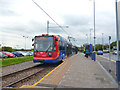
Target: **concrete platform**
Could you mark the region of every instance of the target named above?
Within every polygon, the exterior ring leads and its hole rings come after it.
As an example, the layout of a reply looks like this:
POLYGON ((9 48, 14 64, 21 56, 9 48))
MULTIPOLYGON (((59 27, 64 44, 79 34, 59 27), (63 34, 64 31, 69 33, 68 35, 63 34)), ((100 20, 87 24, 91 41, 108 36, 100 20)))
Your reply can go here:
POLYGON ((57 67, 52 71, 49 73, 39 81, 33 85, 31 86, 25 85, 20 88, 52 88, 50 89, 59 88, 117 88, 117 87, 111 79, 111 77, 110 79, 104 70, 103 70, 97 62, 95 62, 89 58, 83 57, 85 56, 81 53, 78 54, 70 57, 65 60, 64 61, 61 65, 57 67))
POLYGON ((116 88, 116 87, 112 81, 106 74, 103 70, 98 64, 99 63, 95 62, 89 58, 85 58, 84 55, 80 54, 78 55, 72 60, 72 64, 71 66, 66 73, 60 82, 58 86, 59 87, 65 87, 80 88, 116 88))

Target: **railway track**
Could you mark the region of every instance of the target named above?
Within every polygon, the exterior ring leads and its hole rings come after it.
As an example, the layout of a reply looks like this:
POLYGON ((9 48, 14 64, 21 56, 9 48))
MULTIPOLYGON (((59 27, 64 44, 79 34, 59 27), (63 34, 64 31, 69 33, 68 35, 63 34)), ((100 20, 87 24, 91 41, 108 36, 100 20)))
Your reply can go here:
POLYGON ((40 81, 40 77, 41 78, 46 74, 53 69, 58 65, 60 64, 59 62, 59 64, 55 64, 51 65, 47 64, 49 65, 45 64, 44 66, 44 64, 40 65, 42 64, 32 67, 31 67, 27 69, 16 72, 3 76, 2 77, 2 86, 3 88, 8 87, 14 87, 18 88, 23 85, 31 85, 38 81, 39 79, 40 81))
POLYGON ((11 83, 5 86, 6 87, 16 87, 18 83, 22 83, 33 76, 41 72, 42 72, 42 70, 45 70, 43 69, 41 70, 38 71, 39 72, 34 73, 22 78, 19 80, 11 83))

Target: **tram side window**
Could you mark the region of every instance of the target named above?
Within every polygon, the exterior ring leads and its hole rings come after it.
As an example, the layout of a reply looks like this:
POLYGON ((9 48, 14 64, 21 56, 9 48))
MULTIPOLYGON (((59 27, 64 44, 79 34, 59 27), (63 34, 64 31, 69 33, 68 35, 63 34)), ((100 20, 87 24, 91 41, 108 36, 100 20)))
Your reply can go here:
POLYGON ((65 50, 65 43, 63 41, 63 50, 65 50))
POLYGON ((56 51, 56 41, 54 41, 54 51, 56 51))
POLYGON ((59 50, 62 50, 62 43, 63 42, 59 41, 59 50))

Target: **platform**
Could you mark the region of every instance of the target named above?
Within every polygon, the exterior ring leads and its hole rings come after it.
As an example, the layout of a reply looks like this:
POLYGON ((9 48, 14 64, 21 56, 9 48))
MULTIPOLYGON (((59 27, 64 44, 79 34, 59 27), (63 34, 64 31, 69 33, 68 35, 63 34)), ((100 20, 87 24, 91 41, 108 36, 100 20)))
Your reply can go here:
POLYGON ((52 88, 50 89, 57 88, 117 88, 117 87, 113 81, 108 76, 106 73, 97 62, 97 61, 95 62, 89 58, 83 57, 85 56, 81 53, 77 53, 79 54, 70 57, 64 60, 64 62, 49 73, 39 81, 33 85, 31 86, 25 85, 20 88, 52 88))

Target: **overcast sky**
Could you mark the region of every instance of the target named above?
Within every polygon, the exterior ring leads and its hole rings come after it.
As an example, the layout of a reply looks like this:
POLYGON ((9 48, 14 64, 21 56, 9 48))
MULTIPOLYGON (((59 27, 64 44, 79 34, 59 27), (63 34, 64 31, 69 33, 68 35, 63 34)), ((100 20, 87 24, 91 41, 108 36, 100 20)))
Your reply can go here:
MULTIPOLYGON (((93 28, 93 2, 88 0, 33 0, 37 3, 53 18, 56 22, 62 26, 67 26, 68 24, 69 28, 64 28, 64 30, 68 33, 66 33, 61 29, 41 10, 34 4, 32 0, 0 0, 0 43, 1 43, 6 46, 10 46, 14 48, 25 48, 25 38, 22 36, 27 36, 26 43, 27 48, 32 48, 32 41, 31 39, 36 35, 40 35, 46 33, 46 24, 48 19, 50 23, 50 27, 55 27, 49 29, 50 34, 58 34, 64 37, 65 38, 67 38, 68 34, 76 39, 77 45, 81 46, 83 43, 87 43, 87 39, 86 34, 88 34, 88 40, 90 43, 90 28, 93 28)), ((102 43, 102 33, 104 33, 104 44, 108 43, 108 36, 112 36, 112 38, 111 42, 116 40, 116 36, 115 17, 115 0, 97 0, 95 1, 96 9, 95 7, 96 15, 96 43, 102 43)), ((93 44, 93 29, 91 32, 91 36, 92 42, 93 44)))

